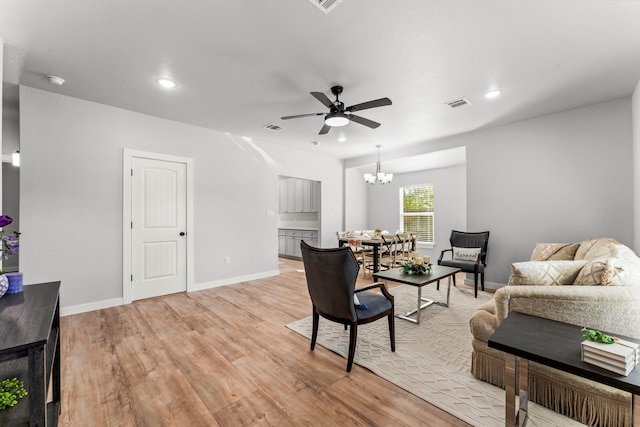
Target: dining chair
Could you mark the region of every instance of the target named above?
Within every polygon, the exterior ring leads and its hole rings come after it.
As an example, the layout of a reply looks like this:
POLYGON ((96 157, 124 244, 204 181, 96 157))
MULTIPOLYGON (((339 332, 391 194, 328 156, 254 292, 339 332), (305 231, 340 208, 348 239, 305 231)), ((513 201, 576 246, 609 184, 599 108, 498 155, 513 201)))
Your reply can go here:
MULTIPOLYGON (((379 237, 381 242, 378 251, 378 257, 377 264, 379 270, 385 270, 394 267, 396 263, 397 249, 397 236, 390 234, 383 234, 379 237)), ((373 271, 374 261, 374 252, 365 255, 365 268, 373 271)))
POLYGON ((400 265, 410 259, 413 247, 412 242, 413 242, 413 238, 412 234, 407 232, 408 233, 397 233, 397 245, 396 264, 400 265))
POLYGON ((348 241, 348 245, 351 249, 359 264, 362 268, 363 274, 363 278, 366 277, 366 273, 367 269, 365 267, 365 255, 373 253, 371 249, 366 249, 362 244, 362 239, 350 238, 348 241))
POLYGON ((387 290, 383 283, 375 283, 359 289, 355 288, 359 268, 356 258, 349 247, 329 248, 320 248, 312 247, 302 240, 301 250, 309 294, 313 305, 312 324, 311 350, 314 350, 317 338, 320 317, 342 324, 350 328, 349 343, 347 362, 347 372, 351 371, 355 353, 358 325, 369 323, 384 317, 388 318, 391 351, 395 353, 394 298, 387 290), (374 288, 380 292, 373 292, 374 288))

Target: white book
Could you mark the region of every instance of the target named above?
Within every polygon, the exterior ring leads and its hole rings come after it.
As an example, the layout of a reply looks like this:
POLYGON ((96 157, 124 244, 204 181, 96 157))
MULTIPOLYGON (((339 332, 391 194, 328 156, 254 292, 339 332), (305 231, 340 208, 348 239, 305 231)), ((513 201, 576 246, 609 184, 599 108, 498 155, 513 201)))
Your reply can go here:
POLYGON ((625 369, 630 366, 632 367, 635 366, 632 359, 630 359, 626 362, 607 357, 607 356, 600 353, 590 351, 588 348, 583 348, 583 360, 587 357, 600 361, 609 365, 617 367, 623 369, 625 369))
POLYGON ((636 364, 638 363, 640 348, 639 344, 623 340, 617 339, 613 344, 607 344, 586 340, 582 342, 582 347, 583 349, 587 348, 595 353, 601 353, 613 359, 624 361, 630 359, 634 359, 636 364))
POLYGON ((597 359, 593 359, 588 355, 583 355, 583 361, 610 371, 611 371, 620 375, 626 376, 634 369, 635 365, 631 365, 627 368, 623 368, 616 366, 610 364, 597 359))
POLYGON ((611 344, 607 344, 595 342, 588 340, 583 341, 581 347, 581 357, 583 361, 611 371, 621 375, 627 376, 632 369, 640 362, 640 344, 618 339, 615 342, 611 344))

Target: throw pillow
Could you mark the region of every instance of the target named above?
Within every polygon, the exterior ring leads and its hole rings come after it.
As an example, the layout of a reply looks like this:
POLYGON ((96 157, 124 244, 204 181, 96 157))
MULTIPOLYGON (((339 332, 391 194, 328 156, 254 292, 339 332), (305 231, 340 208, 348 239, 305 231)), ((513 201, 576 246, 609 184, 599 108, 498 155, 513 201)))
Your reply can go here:
POLYGON ((453 247, 453 259, 463 261, 476 262, 477 258, 481 251, 481 248, 467 248, 453 247))
POLYGON ((612 258, 608 257, 601 257, 595 259, 589 260, 578 274, 574 282, 574 285, 589 286, 608 284, 610 283, 614 275, 614 271, 612 271, 613 265, 609 262, 612 258))
POLYGON ((531 261, 565 260, 573 260, 579 246, 578 242, 574 244, 570 243, 537 243, 531 255, 531 261))
POLYGON ((605 257, 614 257, 618 255, 618 247, 621 243, 612 238, 598 238, 596 239, 591 239, 580 242, 578 250, 576 251, 574 259, 578 260, 581 259, 593 260, 605 257))
POLYGON ((530 285, 543 286, 566 285, 572 284, 581 270, 588 261, 558 260, 551 261, 534 261, 514 263, 512 265, 511 276, 508 285, 530 285))

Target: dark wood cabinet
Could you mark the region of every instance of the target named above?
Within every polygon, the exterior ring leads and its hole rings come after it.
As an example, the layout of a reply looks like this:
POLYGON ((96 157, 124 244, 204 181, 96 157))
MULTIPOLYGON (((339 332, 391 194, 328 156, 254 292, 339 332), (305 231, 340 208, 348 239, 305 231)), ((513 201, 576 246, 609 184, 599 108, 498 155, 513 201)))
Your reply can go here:
POLYGON ((0 298, 0 379, 17 378, 24 382, 28 395, 20 400, 16 406, 0 411, 0 426, 29 426, 48 427, 57 426, 61 408, 60 346, 59 297, 60 281, 26 286, 23 292, 11 295, 6 295, 0 298))

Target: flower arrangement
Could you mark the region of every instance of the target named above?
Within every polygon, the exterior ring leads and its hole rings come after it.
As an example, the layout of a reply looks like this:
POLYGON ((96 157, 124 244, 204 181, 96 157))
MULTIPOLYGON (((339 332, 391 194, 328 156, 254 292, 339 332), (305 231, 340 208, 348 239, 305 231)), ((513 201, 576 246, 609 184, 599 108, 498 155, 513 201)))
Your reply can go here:
POLYGON ((416 275, 428 273, 432 270, 432 263, 424 263, 423 259, 419 258, 413 258, 406 260, 402 263, 400 267, 403 273, 408 274, 418 274, 416 275))
MULTIPOLYGON (((9 232, 4 230, 0 230, 0 240, 2 248, 2 253, 0 257, 3 261, 7 259, 16 252, 19 246, 19 237, 20 233, 16 231, 9 232)), ((3 214, 0 218, 0 228, 3 228, 12 223, 13 219, 10 217, 3 214)))

